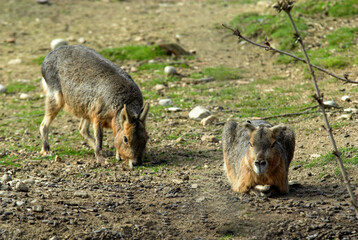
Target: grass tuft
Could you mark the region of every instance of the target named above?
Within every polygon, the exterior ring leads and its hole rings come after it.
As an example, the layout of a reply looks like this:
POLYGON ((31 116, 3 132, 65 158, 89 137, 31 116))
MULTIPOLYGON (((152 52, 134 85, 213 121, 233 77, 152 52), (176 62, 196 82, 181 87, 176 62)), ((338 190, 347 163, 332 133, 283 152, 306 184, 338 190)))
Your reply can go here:
POLYGON ((114 62, 119 61, 130 60, 143 61, 148 60, 155 59, 159 57, 164 57, 168 55, 158 46, 149 46, 140 45, 136 46, 126 46, 118 48, 105 49, 98 52, 101 54, 106 58, 114 62))

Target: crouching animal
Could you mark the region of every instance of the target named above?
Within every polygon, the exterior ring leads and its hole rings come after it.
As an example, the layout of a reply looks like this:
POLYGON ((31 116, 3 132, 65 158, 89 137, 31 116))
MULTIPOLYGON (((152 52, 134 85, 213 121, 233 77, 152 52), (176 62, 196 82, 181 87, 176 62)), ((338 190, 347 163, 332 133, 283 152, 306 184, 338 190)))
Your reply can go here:
POLYGON ((42 143, 42 154, 47 155, 51 149, 48 142, 49 126, 60 110, 64 107, 70 112, 81 119, 79 127, 80 133, 91 147, 94 149, 96 158, 99 163, 104 163, 102 150, 103 128, 111 128, 115 137, 114 141, 117 159, 122 158, 131 168, 134 165, 140 165, 144 156, 148 137, 145 126, 145 120, 150 106, 147 102, 143 107, 143 99, 141 91, 130 76, 118 66, 105 58, 92 49, 82 46, 70 45, 72 46, 63 46, 54 50, 47 55, 42 65, 43 85, 46 94, 45 107, 45 115, 40 127, 42 143), (89 128, 91 122, 93 124, 94 134, 94 138, 90 135, 89 128))
POLYGON ((252 190, 257 191, 265 191, 268 187, 282 194, 288 193, 289 189, 288 182, 288 175, 289 165, 294 155, 295 143, 295 136, 293 130, 284 125, 273 126, 267 122, 262 120, 252 120, 241 125, 233 121, 228 121, 224 127, 222 137, 223 146, 224 168, 235 192, 244 193, 252 190))

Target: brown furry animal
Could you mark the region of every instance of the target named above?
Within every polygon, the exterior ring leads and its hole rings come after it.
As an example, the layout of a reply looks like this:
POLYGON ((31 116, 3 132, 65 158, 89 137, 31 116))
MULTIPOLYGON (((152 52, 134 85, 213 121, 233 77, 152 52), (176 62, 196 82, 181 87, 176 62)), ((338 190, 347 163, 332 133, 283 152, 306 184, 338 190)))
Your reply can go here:
POLYGON ((289 165, 294 155, 295 143, 295 136, 293 131, 286 126, 282 125, 273 126, 265 121, 257 120, 247 121, 244 125, 240 125, 233 121, 229 121, 225 124, 222 135, 224 162, 224 169, 226 172, 229 180, 232 184, 233 190, 239 193, 245 193, 252 189, 263 191, 267 185, 277 189, 279 193, 285 194, 289 192, 288 181, 288 175, 289 165))
POLYGON ((92 49, 82 46, 63 46, 49 53, 46 57, 42 65, 43 84, 46 95, 46 112, 40 127, 41 137, 43 144, 41 153, 45 155, 49 153, 50 149, 48 141, 49 126, 60 110, 64 107, 74 115, 81 118, 79 129, 80 133, 94 150, 98 162, 103 164, 102 150, 103 128, 111 128, 115 137, 114 144, 116 148, 116 156, 118 160, 120 156, 131 167, 134 165, 140 165, 144 156, 148 136, 145 127, 145 121, 149 108, 149 104, 143 105, 143 100, 141 92, 138 87, 129 75, 118 66, 105 58, 92 49), (95 139, 90 135, 89 130, 90 123, 93 124, 95 139))

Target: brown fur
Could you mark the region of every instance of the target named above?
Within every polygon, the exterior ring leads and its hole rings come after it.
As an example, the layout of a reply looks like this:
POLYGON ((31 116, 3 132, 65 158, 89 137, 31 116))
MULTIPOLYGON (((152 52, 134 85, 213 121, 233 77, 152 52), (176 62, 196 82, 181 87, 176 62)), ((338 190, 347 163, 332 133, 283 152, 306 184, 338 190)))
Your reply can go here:
POLYGON ((48 141, 49 127, 51 123, 61 109, 64 108, 74 115, 81 118, 79 128, 79 132, 94 150, 98 162, 103 163, 102 150, 103 128, 111 128, 115 137, 115 144, 117 153, 116 157, 124 159, 130 166, 141 164, 145 152, 145 148, 148 137, 145 127, 145 121, 149 108, 149 104, 143 105, 142 95, 139 89, 130 76, 119 67, 103 57, 92 49, 87 48, 83 46, 63 46, 49 53, 45 59, 42 68, 44 92, 46 93, 46 113, 40 127, 41 138, 43 143, 41 153, 45 155, 49 153, 50 149, 48 141), (89 129, 90 123, 93 123, 94 137, 90 136, 89 129))
POLYGON ((223 133, 223 145, 224 169, 227 174, 229 180, 232 184, 233 190, 239 193, 244 193, 258 185, 268 185, 276 187, 280 193, 286 193, 289 191, 288 184, 288 168, 293 156, 295 141, 294 132, 286 126, 281 125, 273 127, 269 123, 262 121, 258 121, 241 126, 231 121, 225 125, 223 133))

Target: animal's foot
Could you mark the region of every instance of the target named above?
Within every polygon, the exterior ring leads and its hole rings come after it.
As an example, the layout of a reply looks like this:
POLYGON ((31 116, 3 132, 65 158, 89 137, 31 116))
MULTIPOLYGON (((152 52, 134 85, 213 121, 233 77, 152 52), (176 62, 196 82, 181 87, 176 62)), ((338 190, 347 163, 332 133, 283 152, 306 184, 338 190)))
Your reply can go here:
POLYGON ((52 153, 48 150, 46 150, 42 149, 40 153, 43 157, 50 156, 51 154, 52 153))
POLYGON ((276 187, 271 185, 257 185, 250 191, 252 192, 258 197, 264 197, 262 198, 276 196, 278 193, 276 187))

